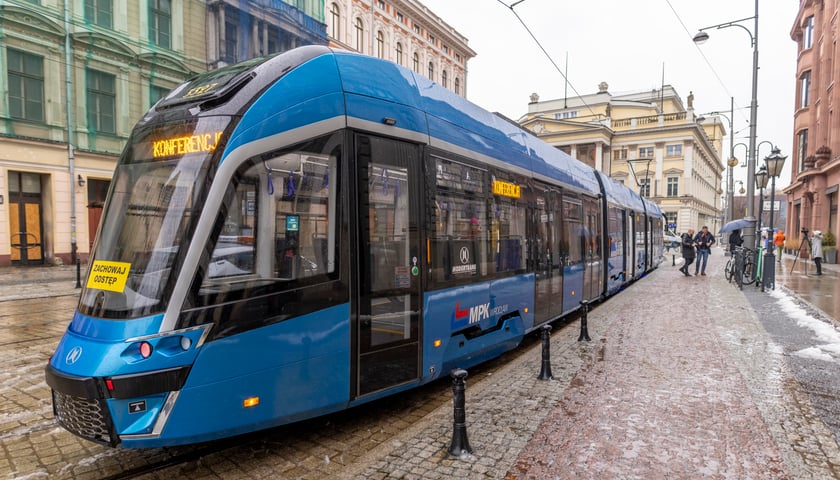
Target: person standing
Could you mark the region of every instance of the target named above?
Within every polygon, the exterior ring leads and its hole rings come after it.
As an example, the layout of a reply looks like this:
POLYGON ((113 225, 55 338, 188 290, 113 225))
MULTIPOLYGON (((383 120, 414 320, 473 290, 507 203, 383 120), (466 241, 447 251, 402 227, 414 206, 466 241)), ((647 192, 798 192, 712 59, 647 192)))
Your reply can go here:
POLYGON ((732 231, 728 239, 730 255, 734 256, 736 247, 742 246, 743 241, 740 228, 732 231))
POLYGON ((681 241, 682 255, 685 262, 683 266, 679 270, 686 276, 692 276, 688 271, 688 268, 695 258, 694 236, 695 230, 690 229, 681 235, 681 241))
POLYGON ((711 252, 711 247, 715 242, 714 235, 708 231, 708 226, 703 226, 694 238, 694 242, 696 250, 695 276, 697 276, 699 272, 702 276, 706 276, 705 270, 709 256, 711 252))
POLYGON ((773 242, 776 248, 777 262, 781 262, 784 247, 786 238, 783 231, 779 230, 775 234, 773 238, 773 242))
POLYGON ((814 230, 812 233, 811 246, 811 254, 816 266, 816 275, 822 275, 821 267, 822 259, 822 232, 818 230, 814 230))

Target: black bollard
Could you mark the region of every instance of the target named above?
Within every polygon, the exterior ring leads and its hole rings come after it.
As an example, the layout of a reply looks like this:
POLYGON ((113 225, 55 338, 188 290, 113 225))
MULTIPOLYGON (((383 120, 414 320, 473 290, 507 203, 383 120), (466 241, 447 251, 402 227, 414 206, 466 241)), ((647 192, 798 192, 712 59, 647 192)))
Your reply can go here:
POLYGON ((582 311, 581 316, 581 329, 578 341, 591 341, 591 338, 589 337, 587 325, 587 317, 589 306, 589 302, 585 300, 581 300, 581 307, 582 311))
POLYGON ((550 333, 552 329, 551 325, 546 324, 542 328, 541 334, 542 346, 542 364, 538 379, 543 380, 552 380, 553 376, 551 371, 550 358, 550 333))
POLYGON ((465 453, 473 453, 467 437, 466 426, 465 401, 465 379, 469 373, 465 370, 461 369, 455 369, 449 374, 453 379, 454 413, 453 434, 451 444, 449 448, 449 453, 456 456, 460 456, 465 453))
POLYGON ((75 288, 81 288, 80 277, 80 260, 77 256, 76 261, 76 284, 75 288))
POLYGON ((675 266, 676 265, 675 260, 675 254, 672 253, 672 266, 675 266))

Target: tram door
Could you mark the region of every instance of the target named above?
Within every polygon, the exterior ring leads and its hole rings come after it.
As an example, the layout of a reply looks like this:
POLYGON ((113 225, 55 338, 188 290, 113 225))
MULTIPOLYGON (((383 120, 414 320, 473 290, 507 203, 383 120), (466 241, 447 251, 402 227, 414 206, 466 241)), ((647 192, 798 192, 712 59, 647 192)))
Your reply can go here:
POLYGON ((418 379, 420 374, 419 322, 420 318, 420 286, 419 213, 421 192, 417 191, 421 153, 418 146, 393 140, 364 135, 355 135, 358 190, 358 252, 352 255, 356 273, 356 337, 354 356, 356 396, 364 395, 418 379))
POLYGON ((532 243, 536 246, 535 259, 536 282, 535 305, 535 322, 540 323, 558 317, 562 312, 563 274, 559 232, 561 228, 559 209, 557 205, 560 196, 559 192, 547 190, 536 195, 535 208, 533 216, 534 231, 532 243))
POLYGON ((597 200, 588 198, 583 200, 584 204, 584 221, 586 266, 585 283, 585 290, 584 294, 586 300, 594 300, 598 298, 602 292, 603 282, 603 271, 602 232, 601 211, 597 200))

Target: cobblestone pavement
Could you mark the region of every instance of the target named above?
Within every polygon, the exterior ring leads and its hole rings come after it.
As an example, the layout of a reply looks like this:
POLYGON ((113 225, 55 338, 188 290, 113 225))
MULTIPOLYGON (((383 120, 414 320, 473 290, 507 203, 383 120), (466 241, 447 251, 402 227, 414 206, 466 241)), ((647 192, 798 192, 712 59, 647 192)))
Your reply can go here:
MULTIPOLYGON (((556 326, 551 338, 552 381, 537 380, 541 362, 539 342, 530 337, 522 347, 498 360, 470 370, 466 394, 467 432, 474 453, 455 458, 447 453, 452 436, 453 409, 450 384, 444 381, 342 413, 232 440, 228 449, 140 477, 147 479, 368 478, 372 479, 527 478, 783 478, 807 479, 840 478, 840 450, 838 443, 791 372, 783 349, 766 331, 752 302, 767 302, 767 296, 752 289, 738 290, 722 278, 723 255, 712 255, 706 277, 684 277, 670 263, 588 313, 590 342, 578 342, 579 322, 556 326)), ((27 299, 0 301, 0 347, 9 359, 0 369, 0 479, 66 478, 79 479, 102 478, 167 458, 190 449, 113 450, 81 440, 53 425, 48 388, 43 382, 43 366, 67 324, 76 302, 72 295, 43 300, 27 299)), ((7 289, 0 278, 0 299, 7 289)))

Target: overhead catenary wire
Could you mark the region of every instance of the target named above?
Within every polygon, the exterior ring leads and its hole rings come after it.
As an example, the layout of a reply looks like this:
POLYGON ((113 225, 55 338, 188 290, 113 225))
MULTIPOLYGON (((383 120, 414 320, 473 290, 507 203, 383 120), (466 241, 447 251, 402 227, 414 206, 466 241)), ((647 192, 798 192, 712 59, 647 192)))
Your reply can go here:
POLYGON ((518 0, 510 5, 506 4, 500 0, 496 0, 501 4, 510 10, 525 29, 546 57, 571 88, 577 97, 581 102, 589 111, 592 115, 597 117, 597 115, 589 105, 585 101, 581 95, 559 67, 534 34, 524 21, 513 8, 517 5, 525 1, 526 0, 518 0))

